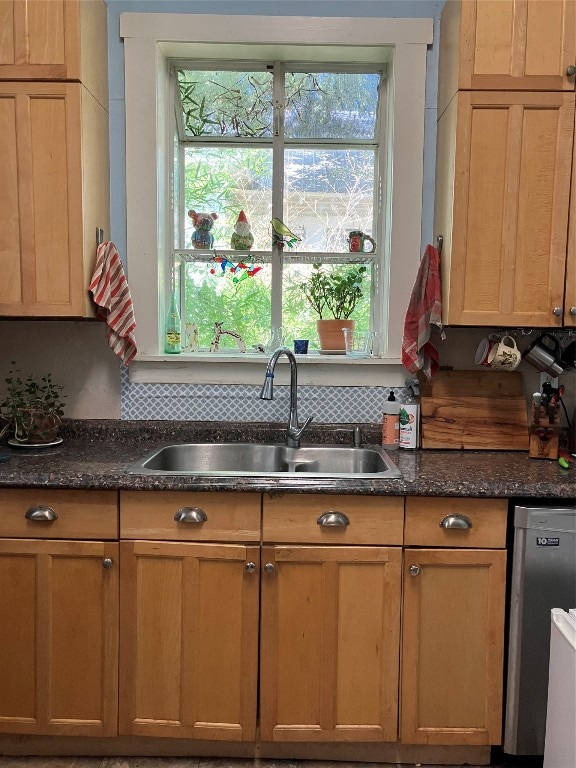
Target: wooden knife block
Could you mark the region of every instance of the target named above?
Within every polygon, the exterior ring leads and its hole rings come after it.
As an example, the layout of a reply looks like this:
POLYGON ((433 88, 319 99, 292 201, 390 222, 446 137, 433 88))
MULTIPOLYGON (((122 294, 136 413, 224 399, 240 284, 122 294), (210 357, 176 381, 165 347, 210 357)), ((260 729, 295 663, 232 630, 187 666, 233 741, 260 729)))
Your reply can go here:
POLYGON ((420 379, 422 428, 422 447, 440 449, 529 450, 528 411, 520 372, 468 371, 446 371, 440 370, 430 382, 420 379))
POLYGON ((559 411, 559 404, 553 404, 546 407, 533 403, 530 429, 529 458, 557 460, 559 455, 559 430, 560 426, 559 411))

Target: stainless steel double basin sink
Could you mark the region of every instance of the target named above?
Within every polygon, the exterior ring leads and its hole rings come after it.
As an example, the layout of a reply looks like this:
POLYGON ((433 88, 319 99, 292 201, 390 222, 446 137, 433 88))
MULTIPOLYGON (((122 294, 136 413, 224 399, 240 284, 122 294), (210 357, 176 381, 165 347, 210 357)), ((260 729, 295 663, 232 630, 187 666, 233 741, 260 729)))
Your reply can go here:
POLYGON ((402 474, 383 449, 378 446, 354 447, 323 445, 305 446, 294 448, 275 444, 241 443, 189 443, 164 446, 155 450, 128 468, 128 474, 153 475, 233 476, 242 477, 283 476, 304 473, 309 477, 342 478, 400 479, 402 474))

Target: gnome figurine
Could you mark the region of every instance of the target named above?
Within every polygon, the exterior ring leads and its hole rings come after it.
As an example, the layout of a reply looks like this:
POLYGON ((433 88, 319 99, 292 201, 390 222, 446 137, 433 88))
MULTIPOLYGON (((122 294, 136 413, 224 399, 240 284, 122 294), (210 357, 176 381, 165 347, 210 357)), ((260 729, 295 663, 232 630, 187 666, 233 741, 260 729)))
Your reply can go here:
POLYGON ((231 248, 237 250, 248 250, 252 247, 254 240, 248 220, 243 210, 241 210, 238 216, 231 239, 231 248))

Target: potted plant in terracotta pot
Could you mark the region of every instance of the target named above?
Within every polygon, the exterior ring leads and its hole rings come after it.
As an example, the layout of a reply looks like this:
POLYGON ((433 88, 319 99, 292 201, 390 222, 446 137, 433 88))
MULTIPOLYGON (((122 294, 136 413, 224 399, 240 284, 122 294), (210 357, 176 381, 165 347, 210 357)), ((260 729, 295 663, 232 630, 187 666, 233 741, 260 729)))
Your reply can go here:
POLYGON ((343 328, 354 329, 355 321, 350 317, 363 295, 362 284, 367 272, 367 266, 357 264, 330 268, 322 264, 314 264, 310 280, 299 285, 314 312, 318 314, 317 327, 321 351, 345 350, 343 328))
POLYGON ((65 405, 62 394, 63 386, 54 383, 49 373, 37 379, 30 375, 24 380, 18 375, 19 371, 11 370, 5 380, 6 392, 4 399, 0 401, 0 416, 5 423, 0 432, 0 438, 7 432, 12 433, 14 441, 20 444, 49 444, 57 440, 65 405))

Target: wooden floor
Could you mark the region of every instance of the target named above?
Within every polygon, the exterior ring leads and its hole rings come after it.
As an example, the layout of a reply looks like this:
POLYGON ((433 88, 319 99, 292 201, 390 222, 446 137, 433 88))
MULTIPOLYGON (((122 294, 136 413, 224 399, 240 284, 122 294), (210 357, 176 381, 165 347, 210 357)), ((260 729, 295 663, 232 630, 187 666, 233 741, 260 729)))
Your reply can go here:
MULTIPOLYGON (((92 757, 16 757, 0 756, 0 768, 414 768, 414 764, 398 766, 394 764, 291 760, 207 758, 108 757, 104 758, 92 757)), ((538 758, 515 758, 501 755, 493 757, 492 768, 541 768, 542 760, 538 758)), ((453 767, 451 768, 472 768, 471 766, 453 767)), ((425 768, 436 768, 431 765, 425 768)))

